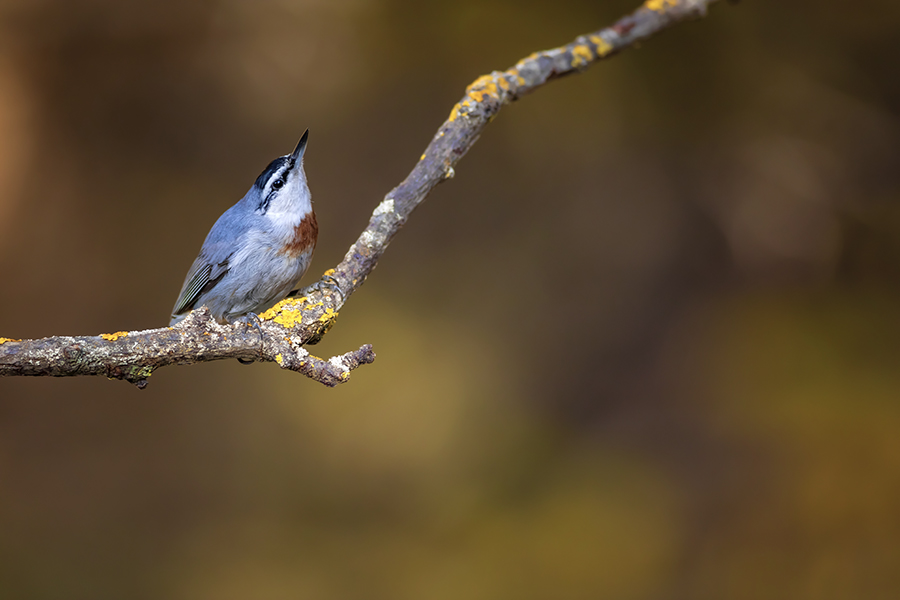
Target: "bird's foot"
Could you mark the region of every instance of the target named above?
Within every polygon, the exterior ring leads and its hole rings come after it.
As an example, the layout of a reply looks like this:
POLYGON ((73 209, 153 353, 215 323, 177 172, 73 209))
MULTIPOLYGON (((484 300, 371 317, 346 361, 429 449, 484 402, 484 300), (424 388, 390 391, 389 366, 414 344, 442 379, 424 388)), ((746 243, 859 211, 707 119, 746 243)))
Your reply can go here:
MULTIPOLYGON (((252 325, 257 329, 260 339, 260 348, 259 353, 262 358, 264 340, 263 333, 261 329, 259 316, 256 313, 250 312, 238 318, 237 321, 241 322, 247 325, 248 327, 252 325)), ((248 359, 236 358, 242 364, 250 364, 256 361, 252 359, 248 359)))
POLYGON ((288 296, 307 296, 313 292, 326 293, 326 289, 334 295, 339 296, 342 304, 344 299, 344 294, 337 280, 331 274, 324 274, 321 279, 302 289, 291 292, 288 296))

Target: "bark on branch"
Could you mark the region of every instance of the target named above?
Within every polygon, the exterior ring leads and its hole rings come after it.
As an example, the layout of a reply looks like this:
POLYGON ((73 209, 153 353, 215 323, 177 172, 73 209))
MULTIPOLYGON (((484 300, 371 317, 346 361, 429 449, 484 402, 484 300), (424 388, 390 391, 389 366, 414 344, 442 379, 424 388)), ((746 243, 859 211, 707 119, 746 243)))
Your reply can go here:
POLYGON ((203 307, 174 327, 82 337, 59 336, 34 340, 14 340, 0 337, 0 375, 58 376, 99 375, 128 381, 143 389, 149 376, 161 366, 234 358, 276 362, 280 367, 297 371, 330 387, 347 380, 351 370, 376 358, 370 345, 326 361, 313 356, 302 346, 316 343, 332 326, 345 302, 364 283, 391 241, 413 211, 439 183, 453 177, 455 166, 479 138, 482 130, 503 106, 556 78, 581 71, 601 59, 606 58, 678 22, 704 15, 708 6, 718 0, 647 0, 640 8, 608 28, 579 37, 565 46, 532 54, 505 71, 494 71, 475 80, 452 110, 407 178, 389 193, 375 209, 366 228, 338 266, 326 273, 336 285, 321 285, 300 298, 288 298, 260 316, 259 327, 243 324, 219 325, 203 307))

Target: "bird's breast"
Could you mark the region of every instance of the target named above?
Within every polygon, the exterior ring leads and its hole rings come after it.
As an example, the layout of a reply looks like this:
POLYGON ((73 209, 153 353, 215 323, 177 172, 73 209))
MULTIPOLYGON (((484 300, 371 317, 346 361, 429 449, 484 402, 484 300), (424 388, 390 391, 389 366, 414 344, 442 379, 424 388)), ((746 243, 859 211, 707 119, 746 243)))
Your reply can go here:
POLYGON ((293 229, 292 235, 288 239, 279 252, 291 258, 297 258, 302 254, 314 250, 316 244, 318 229, 315 213, 311 210, 293 229))

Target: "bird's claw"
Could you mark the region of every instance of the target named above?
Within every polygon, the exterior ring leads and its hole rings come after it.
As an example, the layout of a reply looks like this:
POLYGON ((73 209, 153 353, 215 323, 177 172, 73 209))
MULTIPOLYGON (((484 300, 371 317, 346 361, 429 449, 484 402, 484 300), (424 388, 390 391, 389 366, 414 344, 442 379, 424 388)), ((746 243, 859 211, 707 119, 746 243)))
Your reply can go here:
POLYGON ((325 289, 331 290, 332 294, 340 296, 341 303, 344 299, 344 294, 337 280, 333 276, 325 274, 319 281, 317 281, 298 292, 292 293, 291 295, 307 296, 312 292, 325 293, 325 289))

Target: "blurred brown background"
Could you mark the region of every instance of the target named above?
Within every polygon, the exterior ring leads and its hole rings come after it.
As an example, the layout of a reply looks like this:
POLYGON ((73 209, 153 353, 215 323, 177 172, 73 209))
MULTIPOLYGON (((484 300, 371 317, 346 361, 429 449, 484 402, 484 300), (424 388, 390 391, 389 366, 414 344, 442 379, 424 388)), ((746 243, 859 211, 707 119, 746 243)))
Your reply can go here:
MULTIPOLYGON (((708 19, 679 26, 578 76, 555 82, 503 111, 448 181, 417 211, 316 352, 327 357, 373 342, 379 359, 333 391, 269 364, 242 366, 233 361, 158 371, 145 391, 106 379, 0 379, 0 598, 347 599, 545 599, 894 598, 900 596, 900 170, 900 4, 892 0, 757 1, 715 5, 708 19)), ((405 176, 470 80, 613 22, 638 2, 293 0, 237 1, 0 0, 0 335, 19 338, 164 326, 186 271, 213 221, 244 193, 269 160, 291 149, 304 128, 311 128, 307 167, 322 232, 312 274, 336 265, 385 193, 405 176)))

